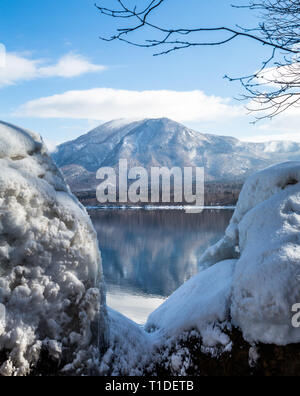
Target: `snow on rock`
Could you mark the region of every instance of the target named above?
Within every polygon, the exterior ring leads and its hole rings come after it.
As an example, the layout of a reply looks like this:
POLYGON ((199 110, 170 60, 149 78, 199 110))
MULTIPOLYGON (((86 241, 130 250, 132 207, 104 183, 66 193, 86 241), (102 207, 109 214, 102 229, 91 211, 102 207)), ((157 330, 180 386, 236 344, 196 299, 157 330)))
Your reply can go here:
POLYGON ((0 305, 0 337, 1 375, 26 375, 39 360, 42 350, 46 350, 50 357, 66 363, 65 369, 74 374, 88 373, 93 370, 99 354, 98 344, 104 342, 106 328, 105 301, 99 288, 102 277, 101 262, 96 235, 86 211, 71 194, 60 173, 50 158, 40 137, 30 132, 2 122, 0 126, 0 305))
POLYGON ((232 277, 236 260, 229 260, 220 263, 200 273, 189 280, 181 287, 163 304, 149 317, 146 328, 150 332, 159 332, 162 339, 179 336, 185 331, 196 330, 200 333, 203 339, 203 345, 210 347, 216 346, 218 344, 226 345, 230 343, 229 339, 220 329, 216 324, 222 324, 230 319, 229 315, 230 311, 230 300, 232 285, 232 277))
POLYGON ((289 162, 270 167, 250 177, 242 190, 238 204, 230 224, 223 239, 206 251, 200 260, 202 271, 179 289, 160 307, 150 317, 147 324, 147 330, 179 338, 183 331, 199 330, 204 345, 222 344, 223 334, 219 327, 214 325, 230 319, 233 326, 240 328, 245 339, 251 343, 270 343, 278 345, 287 345, 293 343, 300 343, 300 330, 292 327, 292 306, 300 301, 300 162, 289 162))
POLYGON ((148 372, 153 372, 152 356, 153 348, 153 343, 150 336, 139 326, 134 322, 117 312, 109 308, 108 307, 109 339, 109 346, 101 361, 100 368, 100 375, 121 376, 140 376, 145 375, 146 366, 148 372))
POLYGON ((200 261, 204 268, 221 260, 239 257, 234 273, 231 313, 233 324, 241 329, 245 338, 251 342, 273 343, 279 345, 284 345, 300 342, 300 332, 291 326, 291 310, 293 305, 300 301, 300 285, 299 281, 300 265, 300 162, 287 162, 266 169, 250 177, 242 190, 236 210, 224 238, 217 244, 206 251, 200 261))
POLYGON ((242 189, 236 209, 230 224, 225 233, 225 237, 215 245, 209 248, 203 255, 200 260, 200 267, 206 268, 222 260, 233 259, 240 257, 239 234, 239 225, 244 216, 252 209, 270 198, 290 185, 297 184, 300 179, 300 173, 299 166, 300 162, 289 162, 276 165, 256 173, 249 178, 242 189))
POLYGON ((245 339, 251 341, 281 345, 300 342, 300 330, 292 327, 291 320, 292 316, 291 311, 294 304, 300 302, 300 284, 299 280, 300 266, 300 162, 291 162, 272 167, 251 177, 245 186, 233 221, 238 228, 240 258, 237 263, 233 281, 232 319, 234 324, 242 329, 245 339))

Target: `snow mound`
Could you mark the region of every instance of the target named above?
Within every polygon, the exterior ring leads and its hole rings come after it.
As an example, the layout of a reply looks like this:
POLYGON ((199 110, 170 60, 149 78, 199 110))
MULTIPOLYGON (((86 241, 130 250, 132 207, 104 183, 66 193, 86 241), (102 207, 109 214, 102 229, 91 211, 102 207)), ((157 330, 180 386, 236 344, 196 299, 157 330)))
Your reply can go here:
POLYGON ((297 184, 300 180, 300 162, 288 162, 270 167, 262 171, 256 173, 248 178, 241 192, 237 206, 230 224, 225 233, 225 237, 215 245, 209 248, 200 259, 200 267, 206 268, 222 260, 233 259, 240 257, 239 234, 239 224, 246 214, 261 203, 267 200, 283 190, 287 187, 297 184))
POLYGON ((200 266, 203 270, 179 289, 159 308, 150 317, 147 324, 147 329, 163 334, 168 334, 176 338, 184 331, 198 330, 203 338, 203 343, 210 345, 222 343, 223 333, 216 334, 216 325, 229 319, 232 325, 241 329, 244 337, 249 343, 256 342, 284 345, 300 342, 300 331, 292 327, 292 307, 300 301, 300 162, 288 162, 271 167, 257 173, 248 179, 242 190, 236 210, 223 239, 206 251, 200 260, 200 266))
POLYGON ((218 264, 200 273, 189 280, 180 288, 163 304, 149 317, 146 327, 146 331, 160 333, 162 338, 177 336, 188 330, 198 330, 203 339, 203 344, 208 347, 214 346, 218 343, 226 345, 229 341, 227 337, 223 334, 215 327, 216 323, 222 323, 229 321, 230 305, 230 300, 232 284, 232 277, 236 260, 230 260, 218 264))
POLYGON ((109 339, 109 346, 101 361, 100 368, 100 375, 121 376, 140 376, 145 375, 145 368, 147 367, 148 372, 153 371, 152 355, 153 345, 151 338, 143 329, 134 322, 108 307, 108 318, 110 332, 109 339))
POLYGON ((50 158, 40 137, 30 132, 0 121, 0 315, 0 375, 26 375, 39 360, 42 351, 46 351, 50 357, 64 363, 66 369, 76 374, 92 372, 99 353, 98 344, 104 342, 106 326, 105 321, 105 300, 98 288, 102 278, 100 257, 96 235, 90 220, 85 210, 71 194, 60 173, 50 158))
POLYGON ((292 326, 292 306, 300 301, 300 283, 299 279, 300 269, 300 162, 292 162, 275 166, 257 174, 250 178, 243 191, 233 222, 238 230, 240 257, 237 263, 233 281, 232 314, 233 323, 243 331, 244 338, 250 341, 283 345, 300 342, 300 331, 292 326))

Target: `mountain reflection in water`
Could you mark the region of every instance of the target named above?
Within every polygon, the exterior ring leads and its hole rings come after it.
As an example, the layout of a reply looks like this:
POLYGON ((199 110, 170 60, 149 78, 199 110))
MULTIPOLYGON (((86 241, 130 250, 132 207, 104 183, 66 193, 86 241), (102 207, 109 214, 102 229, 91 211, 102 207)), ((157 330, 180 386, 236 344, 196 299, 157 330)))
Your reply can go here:
POLYGON ((205 210, 199 214, 188 214, 183 211, 171 210, 155 210, 151 211, 141 210, 91 210, 90 214, 95 228, 97 232, 103 261, 103 268, 108 291, 108 305, 124 314, 139 323, 144 323, 148 315, 181 285, 198 271, 199 258, 206 248, 219 240, 222 236, 232 216, 232 210, 205 210))

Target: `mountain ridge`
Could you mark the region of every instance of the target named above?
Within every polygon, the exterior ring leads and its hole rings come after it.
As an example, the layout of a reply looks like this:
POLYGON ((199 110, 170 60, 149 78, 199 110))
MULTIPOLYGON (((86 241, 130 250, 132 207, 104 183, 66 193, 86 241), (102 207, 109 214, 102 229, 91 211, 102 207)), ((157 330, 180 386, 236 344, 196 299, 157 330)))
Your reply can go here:
POLYGON ((86 189, 86 180, 93 184, 90 189, 94 189, 97 184, 95 173, 101 167, 108 166, 117 169, 119 160, 124 159, 128 160, 129 167, 141 166, 147 169, 156 166, 171 168, 175 166, 205 167, 206 181, 242 181, 252 173, 276 163, 291 160, 300 160, 300 143, 280 141, 274 141, 263 143, 244 142, 232 137, 202 133, 196 131, 167 118, 159 119, 146 119, 137 121, 115 120, 105 123, 74 140, 61 144, 52 155, 57 164, 62 170, 71 188, 80 188, 80 184, 84 184, 86 189))

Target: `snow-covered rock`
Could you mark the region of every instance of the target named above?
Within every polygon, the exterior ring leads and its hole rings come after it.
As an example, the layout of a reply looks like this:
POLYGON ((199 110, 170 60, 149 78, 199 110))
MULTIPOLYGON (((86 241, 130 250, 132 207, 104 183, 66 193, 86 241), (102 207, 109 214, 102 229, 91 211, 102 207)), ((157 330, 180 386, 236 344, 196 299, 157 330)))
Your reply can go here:
POLYGON ((300 331, 292 326, 292 306, 300 301, 300 182, 300 163, 291 162, 270 168, 250 178, 243 191, 232 225, 237 227, 237 233, 239 241, 240 258, 237 263, 233 281, 232 312, 233 323, 242 329, 245 340, 282 345, 300 342, 300 331))
POLYGON ((60 173, 50 158, 40 137, 30 132, 2 122, 0 126, 0 315, 0 375, 27 375, 40 359, 41 351, 46 352, 49 357, 65 364, 65 370, 73 374, 93 372, 99 356, 99 347, 104 347, 106 327, 105 298, 101 289, 102 275, 101 262, 96 235, 90 220, 86 212, 66 186, 60 173))
POLYGON ((250 177, 243 188, 238 204, 230 225, 223 240, 206 252, 201 260, 204 267, 215 263, 221 259, 239 256, 234 273, 231 312, 233 324, 242 330, 245 338, 250 341, 283 345, 300 342, 300 334, 298 329, 293 328, 291 321, 291 310, 293 305, 300 301, 300 284, 299 280, 300 266, 300 162, 289 162, 268 168, 250 177))
POLYGON ((223 323, 230 320, 230 299, 232 287, 232 277, 236 261, 235 259, 220 263, 200 273, 189 280, 180 288, 163 304, 153 313, 149 317, 146 328, 150 332, 158 332, 161 338, 175 337, 186 331, 192 330, 197 330, 203 338, 203 344, 210 348, 218 343, 226 345, 231 341, 214 326, 219 323, 223 323))
POLYGON ((100 375, 121 376, 142 376, 148 371, 153 371, 152 357, 153 355, 153 343, 151 337, 144 331, 142 327, 119 313, 109 308, 108 309, 109 339, 109 344, 106 352, 102 357, 99 369, 100 375))
MULTIPOLYGON (((243 188, 238 204, 230 224, 223 239, 206 251, 200 260, 201 272, 178 290, 155 312, 149 318, 147 328, 177 338, 184 331, 196 330, 200 332, 204 344, 210 344, 204 340, 215 336, 214 324, 230 320, 233 326, 241 329, 245 340, 249 342, 282 345, 300 342, 300 331, 292 326, 292 307, 300 301, 300 162, 289 162, 268 168, 250 177, 243 188)), ((216 339, 216 345, 222 343, 222 333, 216 339)))

